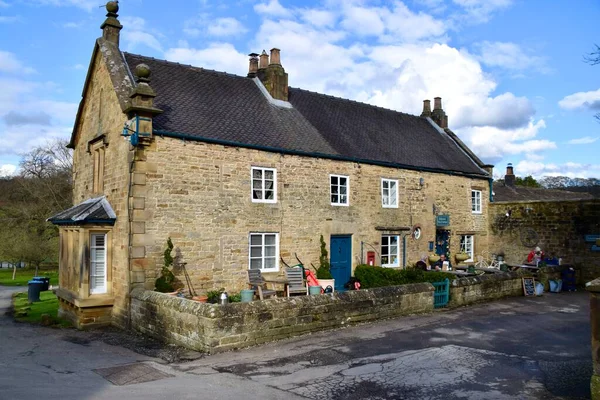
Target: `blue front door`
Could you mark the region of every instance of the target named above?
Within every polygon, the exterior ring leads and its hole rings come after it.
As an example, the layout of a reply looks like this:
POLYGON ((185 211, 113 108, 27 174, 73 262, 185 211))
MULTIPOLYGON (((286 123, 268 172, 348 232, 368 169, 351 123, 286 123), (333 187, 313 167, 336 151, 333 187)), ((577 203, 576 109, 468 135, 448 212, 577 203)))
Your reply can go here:
POLYGON ((332 275, 335 280, 335 290, 344 291, 344 284, 348 282, 351 277, 351 262, 352 258, 351 235, 336 235, 330 237, 330 270, 332 275))

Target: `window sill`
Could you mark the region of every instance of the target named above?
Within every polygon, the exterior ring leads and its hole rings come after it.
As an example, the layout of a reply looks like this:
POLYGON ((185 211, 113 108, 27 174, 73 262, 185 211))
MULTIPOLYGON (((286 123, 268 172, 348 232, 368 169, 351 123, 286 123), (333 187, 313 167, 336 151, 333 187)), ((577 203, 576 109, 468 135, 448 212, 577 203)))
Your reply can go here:
POLYGON ((331 206, 336 206, 347 207, 350 205, 348 204, 332 203, 331 202, 331 206))
POLYGON ((276 204, 277 202, 277 200, 258 200, 252 199, 252 203, 262 204, 260 203, 267 204, 276 204))

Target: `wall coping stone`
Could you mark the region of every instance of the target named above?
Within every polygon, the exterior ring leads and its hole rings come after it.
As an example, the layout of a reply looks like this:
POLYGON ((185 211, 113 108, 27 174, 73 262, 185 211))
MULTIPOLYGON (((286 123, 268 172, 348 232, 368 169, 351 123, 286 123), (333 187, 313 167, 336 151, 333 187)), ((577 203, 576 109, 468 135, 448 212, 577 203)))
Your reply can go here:
POLYGON ((590 292, 600 292, 600 278, 598 278, 594 280, 586 283, 586 290, 590 292))
POLYGON ((520 273, 514 272, 500 272, 498 273, 481 275, 479 276, 459 278, 451 281, 451 287, 463 287, 486 283, 506 281, 516 279, 521 277, 520 273))

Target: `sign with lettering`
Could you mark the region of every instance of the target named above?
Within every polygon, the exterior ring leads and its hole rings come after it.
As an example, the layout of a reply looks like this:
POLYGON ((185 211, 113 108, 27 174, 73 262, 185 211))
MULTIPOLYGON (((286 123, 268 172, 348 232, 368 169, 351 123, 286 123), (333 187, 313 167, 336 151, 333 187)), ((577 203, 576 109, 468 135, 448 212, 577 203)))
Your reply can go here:
POLYGON ((436 226, 449 226, 450 224, 450 216, 448 215, 439 215, 437 216, 436 217, 436 226))
POLYGON ((536 295, 535 288, 535 280, 532 276, 527 278, 522 278, 524 296, 534 296, 536 295))

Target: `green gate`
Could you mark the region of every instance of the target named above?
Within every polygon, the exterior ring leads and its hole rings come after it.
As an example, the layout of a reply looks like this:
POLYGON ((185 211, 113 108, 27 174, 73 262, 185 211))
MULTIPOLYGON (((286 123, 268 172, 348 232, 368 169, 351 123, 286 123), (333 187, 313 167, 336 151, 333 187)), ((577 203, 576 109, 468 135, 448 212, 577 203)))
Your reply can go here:
POLYGON ((448 304, 449 300, 449 279, 447 278, 443 281, 437 282, 433 282, 432 284, 435 290, 434 293, 434 308, 440 308, 444 307, 448 304))

